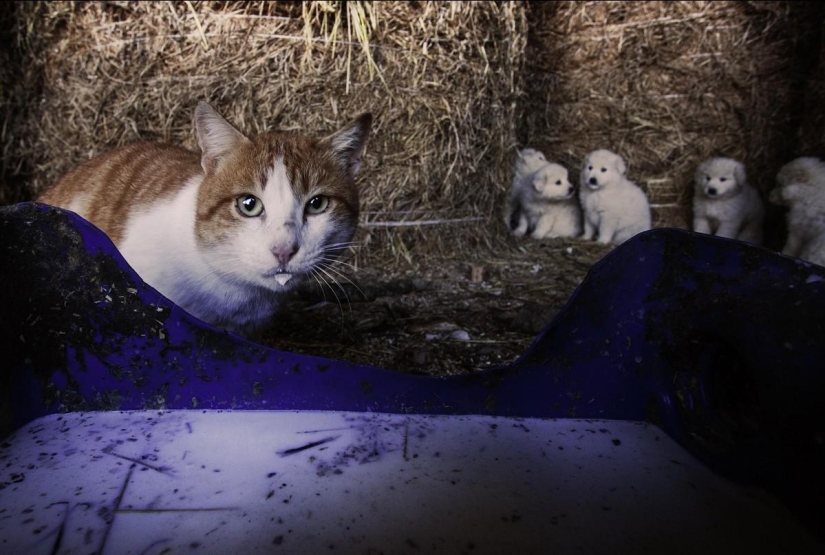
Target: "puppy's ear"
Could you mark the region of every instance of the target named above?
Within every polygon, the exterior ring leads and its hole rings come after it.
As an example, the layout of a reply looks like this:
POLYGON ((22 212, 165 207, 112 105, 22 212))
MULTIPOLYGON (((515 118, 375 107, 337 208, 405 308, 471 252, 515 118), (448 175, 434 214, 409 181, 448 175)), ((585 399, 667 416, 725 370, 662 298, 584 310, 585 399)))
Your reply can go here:
POLYGON ((573 184, 570 182, 570 178, 569 171, 565 168, 562 173, 562 177, 563 181, 567 183, 568 185, 573 184))
POLYGON ((743 186, 746 182, 747 178, 745 167, 741 162, 737 162, 734 171, 734 177, 736 181, 737 185, 743 186))
POLYGON ((809 163, 803 158, 799 158, 783 166, 779 171, 776 178, 779 186, 784 187, 797 183, 807 184, 812 182, 809 163))
POLYGON ((587 182, 587 169, 589 165, 589 156, 585 157, 580 170, 579 177, 579 183, 582 187, 586 186, 587 182))
POLYGON ((708 164, 709 162, 705 161, 698 166, 695 172, 694 177, 694 182, 697 187, 701 187, 704 185, 705 177, 708 164))
POLYGON ((539 172, 534 175, 532 182, 532 186, 537 192, 541 191, 542 187, 546 186, 547 182, 547 175, 543 172, 539 172))
POLYGON ((627 171, 627 165, 623 157, 617 155, 616 164, 616 168, 618 172, 622 175, 625 175, 627 171))

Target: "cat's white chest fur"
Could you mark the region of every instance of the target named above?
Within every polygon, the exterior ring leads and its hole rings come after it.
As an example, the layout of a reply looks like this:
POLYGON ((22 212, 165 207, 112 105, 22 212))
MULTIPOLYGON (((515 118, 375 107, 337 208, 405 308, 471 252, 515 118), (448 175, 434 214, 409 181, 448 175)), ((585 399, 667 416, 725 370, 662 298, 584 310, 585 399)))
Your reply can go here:
POLYGON ((146 207, 139 208, 127 223, 125 234, 120 246, 121 251, 140 274, 152 282, 160 289, 163 283, 162 279, 165 275, 176 273, 181 269, 178 263, 183 261, 185 267, 192 263, 202 266, 193 255, 195 249, 194 228, 195 206, 199 184, 203 177, 192 178, 170 201, 158 202, 146 207), (175 255, 184 259, 175 260, 175 255))
POLYGON ((179 299, 178 304, 184 305, 181 293, 187 289, 186 285, 196 286, 202 284, 208 279, 208 268, 197 252, 194 232, 196 203, 199 185, 203 178, 199 176, 191 179, 175 196, 165 202, 159 202, 137 209, 127 222, 124 237, 119 246, 121 253, 141 277, 169 298, 179 299))

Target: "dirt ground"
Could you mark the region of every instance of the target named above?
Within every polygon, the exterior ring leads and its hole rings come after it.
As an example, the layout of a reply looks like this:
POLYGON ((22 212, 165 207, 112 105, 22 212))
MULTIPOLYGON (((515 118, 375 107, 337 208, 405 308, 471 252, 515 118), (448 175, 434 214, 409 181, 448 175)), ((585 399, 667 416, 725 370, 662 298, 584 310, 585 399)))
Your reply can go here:
POLYGON ((280 313, 276 324, 260 339, 263 344, 283 350, 355 362, 400 371, 433 375, 454 375, 492 368, 511 362, 526 350, 538 334, 566 303, 593 263, 613 249, 592 242, 572 239, 534 240, 523 239, 516 242, 517 247, 495 254, 485 248, 458 256, 427 257, 418 267, 352 269, 341 263, 336 268, 339 283, 321 287, 312 280, 301 288, 287 310, 280 313))

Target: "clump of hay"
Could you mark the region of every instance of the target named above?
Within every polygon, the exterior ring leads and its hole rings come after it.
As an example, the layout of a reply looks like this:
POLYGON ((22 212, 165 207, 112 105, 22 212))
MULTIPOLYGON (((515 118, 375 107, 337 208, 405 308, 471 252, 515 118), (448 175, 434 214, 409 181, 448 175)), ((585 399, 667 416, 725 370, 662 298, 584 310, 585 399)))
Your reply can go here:
POLYGON ((499 198, 509 182, 510 161, 515 143, 515 115, 526 27, 523 6, 515 3, 365 2, 251 2, 57 2, 21 4, 18 31, 22 44, 36 35, 38 44, 25 51, 28 90, 40 92, 28 98, 26 119, 16 128, 17 138, 7 145, 11 157, 28 160, 31 194, 39 193, 81 160, 118 145, 139 140, 162 140, 197 148, 192 135, 192 114, 197 101, 207 99, 242 129, 254 133, 277 129, 327 134, 365 110, 374 112, 374 128, 362 174, 362 240, 397 256, 411 257, 410 252, 425 245, 453 249, 462 241, 479 241, 477 219, 497 214, 499 198), (460 224, 434 229, 412 222, 458 220, 460 224), (441 241, 445 229, 450 228, 450 244, 441 241))
POLYGON ((823 9, 813 2, 553 2, 532 5, 526 70, 530 77, 526 85, 526 98, 521 107, 524 120, 520 141, 543 149, 547 155, 576 169, 588 150, 611 147, 629 160, 629 176, 647 191, 653 206, 654 225, 689 227, 691 182, 696 165, 708 157, 724 155, 745 161, 752 181, 764 194, 772 187, 777 168, 794 154, 803 105, 801 81, 809 70, 802 54, 813 43, 817 51, 823 9))

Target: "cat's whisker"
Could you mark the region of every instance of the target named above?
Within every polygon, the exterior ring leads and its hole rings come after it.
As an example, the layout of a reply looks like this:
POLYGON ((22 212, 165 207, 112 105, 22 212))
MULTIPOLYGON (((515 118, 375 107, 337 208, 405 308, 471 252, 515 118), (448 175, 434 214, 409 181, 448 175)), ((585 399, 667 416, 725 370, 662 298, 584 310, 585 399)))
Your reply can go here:
MULTIPOLYGON (((337 270, 328 264, 324 264, 323 267, 330 271, 334 272, 341 278, 345 280, 350 284, 361 294, 362 298, 366 299, 366 296, 359 286, 351 279, 345 274, 337 270)), ((351 312, 351 305, 350 310, 351 312)))
MULTIPOLYGON (((348 304, 349 309, 350 313, 350 317, 352 317, 352 304, 346 291, 337 279, 328 272, 326 270, 322 265, 318 265, 317 268, 331 279, 338 287, 341 291, 348 304)), ((342 312, 342 318, 343 316, 343 310, 341 306, 342 312)))
POLYGON ((343 241, 345 242, 331 243, 324 246, 327 248, 344 247, 348 247, 352 246, 359 247, 359 248, 363 246, 362 244, 356 241, 343 241))
POLYGON ((214 283, 228 275, 234 274, 233 270, 225 269, 215 269, 207 273, 200 275, 188 281, 195 283, 214 283))
POLYGON ((340 299, 334 289, 332 288, 324 277, 324 276, 319 273, 318 276, 326 283, 328 287, 335 297, 338 303, 341 314, 341 322, 343 327, 343 320, 344 316, 343 309, 340 299))
POLYGON ((354 271, 358 269, 354 264, 350 263, 337 259, 322 256, 319 259, 327 263, 335 264, 339 264, 350 267, 354 271))
POLYGON ((310 269, 309 271, 309 275, 311 275, 318 285, 319 289, 322 294, 325 303, 326 302, 326 296, 324 291, 323 286, 316 275, 316 271, 314 269, 310 269))
POLYGON ((319 257, 319 265, 328 268, 336 268, 336 270, 345 275, 349 275, 345 272, 350 268, 354 268, 354 266, 350 264, 342 262, 342 261, 326 257, 319 257), (344 268, 337 268, 338 265, 344 266, 344 268))
POLYGON ((320 250, 317 254, 320 255, 328 256, 336 258, 343 258, 345 259, 349 256, 344 252, 339 249, 327 249, 325 248, 320 250))
POLYGON ((348 244, 343 243, 341 244, 335 244, 325 245, 321 248, 326 252, 335 250, 342 253, 345 252, 349 249, 358 249, 363 248, 363 245, 354 243, 348 244))
POLYGON ((214 270, 208 273, 199 275, 195 277, 187 277, 182 280, 188 283, 196 284, 205 283, 209 283, 218 280, 224 276, 229 274, 229 272, 225 270, 214 270))
MULTIPOLYGON (((339 307, 340 312, 341 310, 340 329, 340 334, 343 335, 344 329, 344 323, 343 310, 340 301, 332 288, 326 280, 318 272, 316 268, 309 269, 314 275, 317 274, 324 282, 330 289, 333 293, 338 301, 339 307)), ((350 306, 350 313, 351 311, 351 304, 350 306)), ((322 292, 323 294, 323 287, 322 292)))
POLYGON ((230 285, 230 287, 232 287, 239 282, 242 276, 240 274, 236 274, 236 276, 235 278, 230 285))

